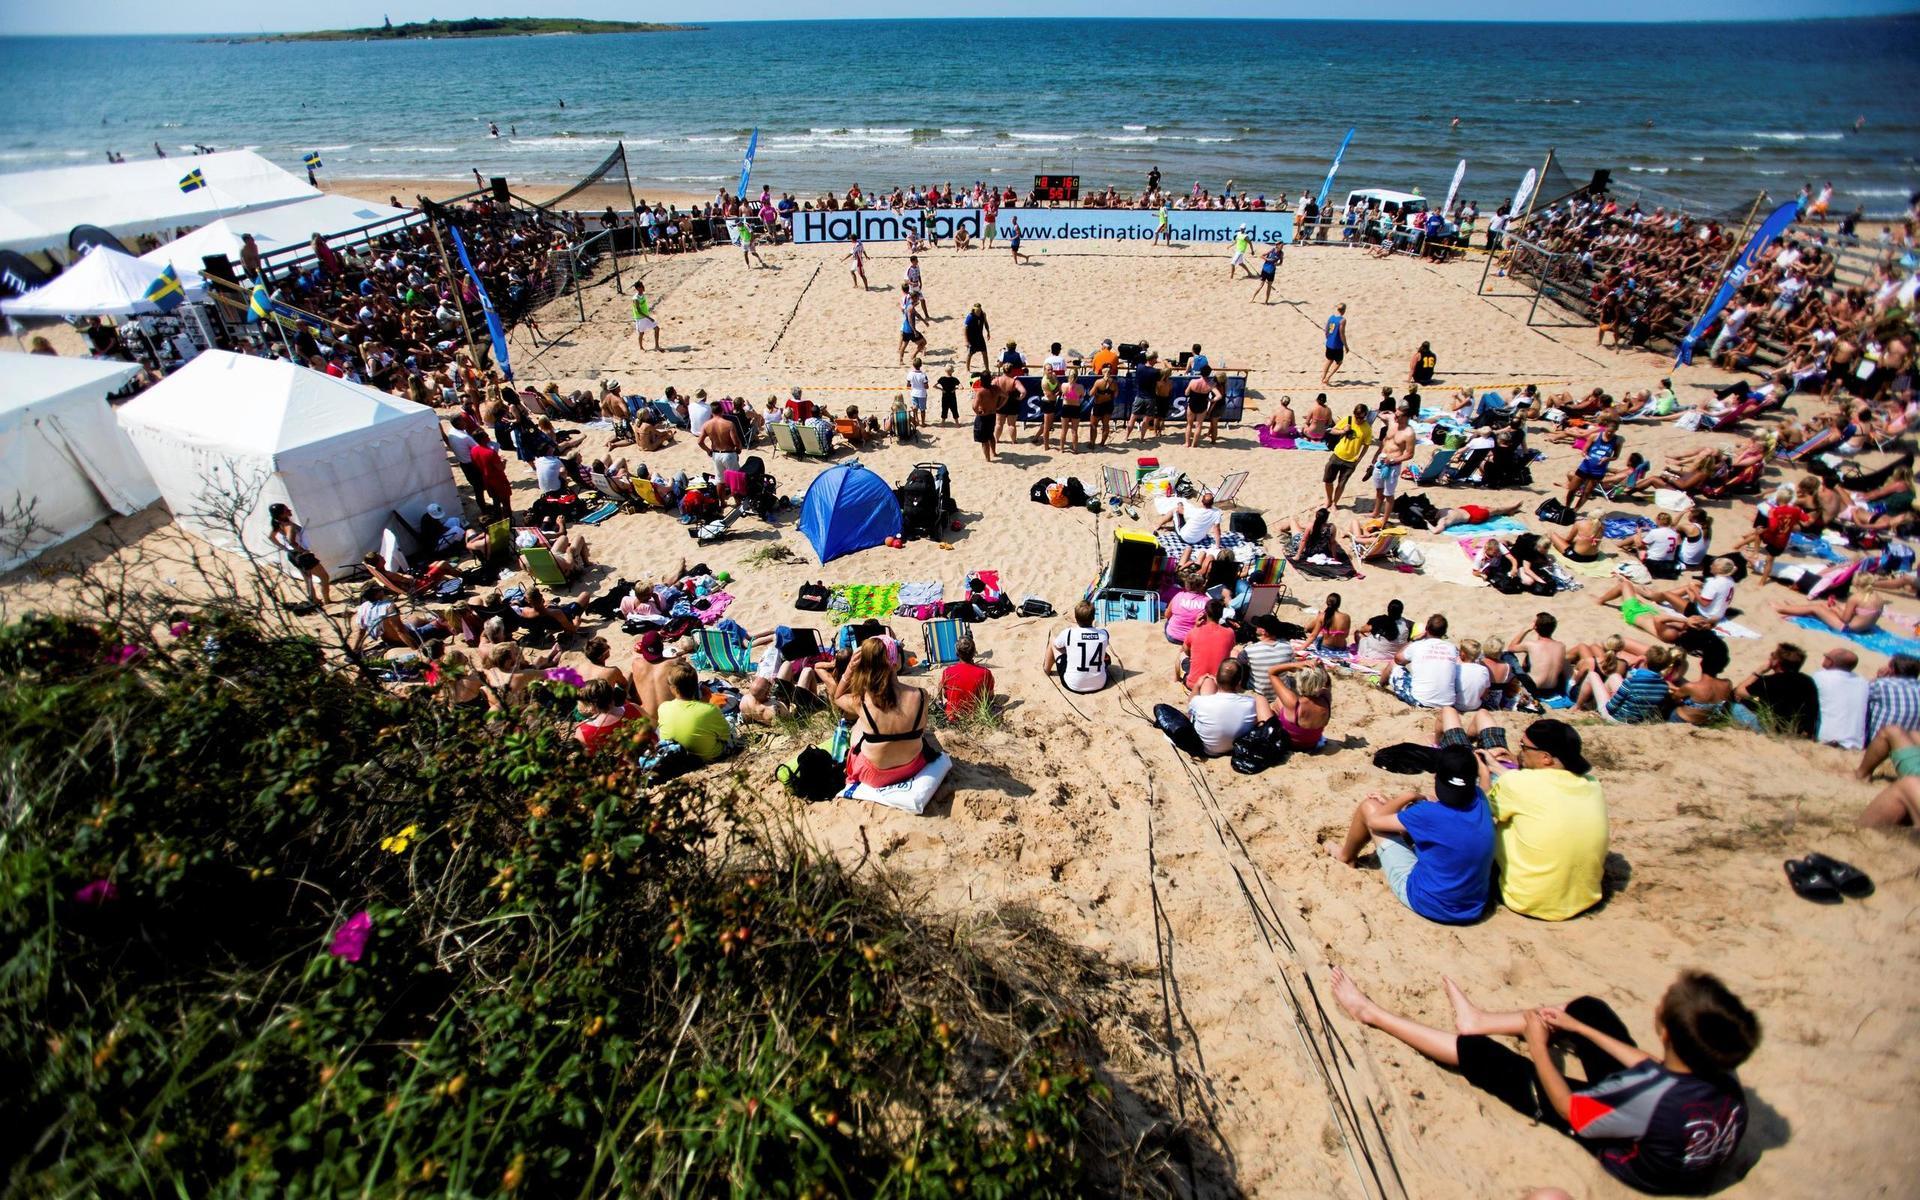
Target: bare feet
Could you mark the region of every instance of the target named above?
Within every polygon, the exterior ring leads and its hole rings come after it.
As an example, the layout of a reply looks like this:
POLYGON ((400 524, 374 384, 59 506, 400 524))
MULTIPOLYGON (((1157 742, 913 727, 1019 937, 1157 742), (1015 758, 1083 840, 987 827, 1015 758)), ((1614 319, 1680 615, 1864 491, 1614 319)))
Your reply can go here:
POLYGON ((1353 866, 1352 861, 1346 858, 1343 852, 1343 845, 1331 842, 1323 844, 1327 854, 1342 865, 1353 866))
POLYGON ((1442 976, 1443 987, 1453 1009, 1456 1032, 1462 1036, 1492 1033, 1487 1020, 1487 1014, 1472 1003, 1451 977, 1442 976))
POLYGON ((1380 1011, 1377 1005, 1369 999, 1340 967, 1334 966, 1331 970, 1333 996, 1349 1016, 1363 1024, 1372 1024, 1380 1011))

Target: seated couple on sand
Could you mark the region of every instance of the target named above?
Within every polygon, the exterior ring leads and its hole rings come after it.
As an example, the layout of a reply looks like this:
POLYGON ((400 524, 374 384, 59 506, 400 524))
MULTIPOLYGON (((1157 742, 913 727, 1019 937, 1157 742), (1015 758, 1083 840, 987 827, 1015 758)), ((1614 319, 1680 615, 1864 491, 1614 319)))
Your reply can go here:
POLYGON ((1241 657, 1229 657, 1211 674, 1197 679, 1185 711, 1168 704, 1155 705, 1153 721, 1178 749, 1196 758, 1222 757, 1233 753, 1235 741, 1262 723, 1272 721, 1291 749, 1308 753, 1322 746, 1330 717, 1331 681, 1327 671, 1310 662, 1286 663, 1270 668, 1269 683, 1274 697, 1271 702, 1259 692, 1246 692, 1249 667, 1241 657))
POLYGON ((1482 919, 1495 899, 1517 914, 1547 921, 1567 920, 1599 904, 1610 830, 1603 792, 1582 752, 1579 732, 1559 720, 1539 719, 1528 725, 1517 747, 1508 748, 1507 731, 1488 722, 1483 714, 1462 714, 1449 708, 1439 711, 1441 731, 1431 798, 1409 789, 1394 797, 1371 793, 1354 810, 1343 843, 1328 850, 1337 861, 1353 867, 1366 844, 1372 840, 1385 880, 1396 898, 1419 915, 1442 924, 1468 924, 1482 919))

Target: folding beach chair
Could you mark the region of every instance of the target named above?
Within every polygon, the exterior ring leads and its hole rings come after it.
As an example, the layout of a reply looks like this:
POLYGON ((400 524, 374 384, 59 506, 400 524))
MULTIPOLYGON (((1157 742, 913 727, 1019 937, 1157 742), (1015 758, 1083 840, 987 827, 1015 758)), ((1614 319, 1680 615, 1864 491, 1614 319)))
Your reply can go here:
POLYGON ((1458 450, 1450 448, 1438 448, 1428 463, 1416 477, 1413 482, 1418 486, 1433 486, 1439 483, 1458 450))
POLYGON ((799 427, 791 423, 782 422, 769 425, 776 449, 795 457, 802 457, 806 453, 801 444, 797 432, 799 427))
POLYGON ((923 637, 928 667, 944 666, 958 661, 957 645, 960 639, 968 635, 969 627, 966 623, 954 618, 940 618, 923 623, 923 637))
POLYGON ((897 643, 899 639, 890 627, 877 620, 868 619, 845 623, 838 628, 835 636, 834 649, 838 651, 851 651, 869 637, 881 637, 897 643))
POLYGON ((643 506, 649 506, 657 508, 667 507, 667 499, 651 479, 633 478, 631 482, 635 495, 643 506))
POLYGON ((550 549, 544 546, 518 548, 521 562, 537 582, 548 587, 559 588, 567 586, 569 580, 559 567, 550 549))
POLYGON ((515 552, 511 519, 502 519, 488 526, 487 532, 488 536, 487 561, 494 563, 502 563, 512 559, 515 552))
POLYGON ((614 502, 622 508, 640 507, 637 497, 632 497, 620 492, 613 487, 609 477, 604 471, 590 472, 590 480, 596 492, 603 497, 614 502))
POLYGON ((1250 471, 1240 471, 1229 474, 1218 487, 1213 489, 1216 507, 1227 507, 1233 505, 1239 492, 1248 478, 1250 471))
POLYGON ((827 439, 819 430, 810 424, 797 427, 799 445, 804 455, 827 458, 831 453, 827 439))
POLYGON ((1135 493, 1135 486, 1132 477, 1124 468, 1104 465, 1101 469, 1102 479, 1102 490, 1110 505, 1114 507, 1118 507, 1130 502, 1135 493))
POLYGON ((735 635, 719 629, 703 628, 694 633, 695 645, 693 664, 696 670, 733 675, 752 674, 756 668, 749 643, 735 635))

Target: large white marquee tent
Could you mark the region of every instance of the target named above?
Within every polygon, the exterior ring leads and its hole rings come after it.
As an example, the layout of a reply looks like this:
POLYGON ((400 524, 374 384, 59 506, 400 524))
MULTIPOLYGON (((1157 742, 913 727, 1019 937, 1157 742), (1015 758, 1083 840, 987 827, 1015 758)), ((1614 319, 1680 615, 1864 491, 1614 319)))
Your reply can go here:
POLYGON ((34 291, 0 302, 0 310, 11 316, 55 317, 90 316, 123 316, 160 311, 154 303, 145 299, 145 293, 160 276, 163 268, 106 246, 94 246, 72 267, 34 291))
POLYGON ((7 570, 82 533, 112 513, 132 514, 154 503, 160 493, 107 403, 107 396, 138 372, 134 364, 65 357, 0 352, 0 470, 6 479, 0 497, 0 570, 7 570))
POLYGON ((330 236, 386 221, 423 217, 410 211, 338 195, 325 195, 217 220, 140 257, 157 268, 172 264, 186 288, 198 288, 204 257, 216 254, 226 255, 238 271, 241 261, 241 235, 252 233, 262 255, 309 243, 315 233, 330 236))
POLYGON ((210 350, 123 407, 120 418, 180 526, 214 544, 292 569, 269 541, 269 505, 289 503, 320 560, 335 574, 358 564, 364 552, 377 548, 394 511, 416 524, 430 502, 458 511, 460 504, 434 412, 376 390, 281 361, 210 350))
POLYGON ((212 154, 0 174, 0 248, 29 252, 53 249, 65 252, 71 229, 80 224, 96 225, 122 238, 202 224, 224 217, 318 196, 319 190, 252 151, 226 151, 212 154), (182 192, 179 181, 191 171, 200 171, 206 186, 182 192))

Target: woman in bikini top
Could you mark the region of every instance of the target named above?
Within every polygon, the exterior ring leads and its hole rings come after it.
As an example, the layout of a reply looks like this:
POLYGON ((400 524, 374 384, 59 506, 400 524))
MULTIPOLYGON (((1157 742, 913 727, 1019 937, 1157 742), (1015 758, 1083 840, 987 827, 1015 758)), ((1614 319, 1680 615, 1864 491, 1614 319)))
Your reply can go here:
POLYGON ((878 637, 863 640, 840 679, 835 705, 854 722, 846 772, 849 780, 882 787, 914 776, 926 765, 925 728, 926 696, 920 689, 899 683, 885 643, 878 637))

